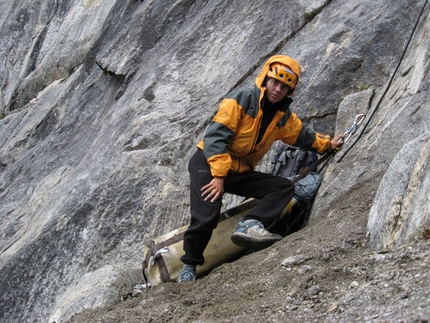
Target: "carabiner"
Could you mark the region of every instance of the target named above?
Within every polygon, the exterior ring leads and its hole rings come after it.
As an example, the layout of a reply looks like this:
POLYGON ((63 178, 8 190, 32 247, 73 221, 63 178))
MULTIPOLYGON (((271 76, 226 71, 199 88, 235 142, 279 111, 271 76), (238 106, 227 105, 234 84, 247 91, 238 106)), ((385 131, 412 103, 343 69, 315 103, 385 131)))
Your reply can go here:
POLYGON ((364 114, 358 114, 355 119, 353 124, 350 129, 347 130, 344 134, 345 137, 344 142, 346 142, 356 131, 358 127, 358 125, 360 125, 365 118, 366 115, 364 114))
POLYGON ((167 246, 158 250, 154 255, 150 257, 149 262, 149 263, 152 267, 155 263, 155 260, 161 256, 163 254, 169 252, 169 250, 167 246))

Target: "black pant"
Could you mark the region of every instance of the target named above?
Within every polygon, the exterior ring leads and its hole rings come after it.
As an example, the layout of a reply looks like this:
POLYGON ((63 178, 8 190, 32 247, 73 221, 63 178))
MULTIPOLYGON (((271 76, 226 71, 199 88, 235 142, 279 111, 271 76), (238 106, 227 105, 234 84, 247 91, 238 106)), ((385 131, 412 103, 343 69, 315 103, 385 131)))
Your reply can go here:
MULTIPOLYGON (((204 261, 203 253, 211 237, 213 231, 217 226, 222 203, 222 197, 213 203, 205 200, 201 195, 201 188, 212 180, 210 169, 202 150, 198 149, 196 153, 190 159, 188 168, 190 175, 190 201, 191 223, 184 236, 184 247, 185 255, 181 256, 181 261, 186 264, 195 265, 202 265, 204 261)), ((276 220, 292 198, 294 194, 294 186, 292 182, 285 178, 263 173, 252 171, 239 174, 230 174, 224 178, 224 191, 232 194, 259 199, 258 203, 252 212, 245 217, 245 219, 258 219, 267 227, 276 220)))

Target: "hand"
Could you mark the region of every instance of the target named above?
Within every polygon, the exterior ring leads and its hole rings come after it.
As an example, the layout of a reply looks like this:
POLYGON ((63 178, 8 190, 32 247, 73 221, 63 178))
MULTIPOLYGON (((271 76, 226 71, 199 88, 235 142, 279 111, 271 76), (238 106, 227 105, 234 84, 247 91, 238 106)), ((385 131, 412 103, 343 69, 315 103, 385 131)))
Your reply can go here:
POLYGON ((345 137, 343 134, 338 134, 331 140, 330 149, 331 150, 336 149, 341 146, 343 145, 344 141, 343 141, 345 137))
POLYGON ((210 200, 211 203, 214 203, 224 192, 224 179, 220 177, 216 177, 211 180, 211 182, 206 185, 201 189, 202 193, 202 196, 206 202, 207 201, 210 200))

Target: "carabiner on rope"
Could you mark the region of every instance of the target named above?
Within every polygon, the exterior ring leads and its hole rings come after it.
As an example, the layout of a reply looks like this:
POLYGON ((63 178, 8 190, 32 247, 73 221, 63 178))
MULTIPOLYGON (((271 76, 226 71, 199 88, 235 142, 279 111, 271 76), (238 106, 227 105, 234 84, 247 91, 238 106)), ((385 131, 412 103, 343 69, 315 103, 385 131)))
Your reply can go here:
POLYGON ((358 114, 355 119, 353 124, 350 129, 349 129, 344 133, 345 139, 342 141, 346 142, 356 131, 358 127, 362 122, 365 118, 366 115, 364 114, 358 114))

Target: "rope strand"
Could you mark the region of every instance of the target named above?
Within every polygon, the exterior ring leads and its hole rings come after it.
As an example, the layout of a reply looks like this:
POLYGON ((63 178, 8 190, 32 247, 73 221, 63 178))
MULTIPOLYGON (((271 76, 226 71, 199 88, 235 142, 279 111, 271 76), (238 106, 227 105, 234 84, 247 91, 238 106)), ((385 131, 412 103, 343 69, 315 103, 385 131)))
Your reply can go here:
POLYGON ((352 143, 343 153, 335 163, 340 163, 346 155, 355 145, 361 137, 364 132, 372 119, 374 115, 379 108, 383 100, 387 93, 390 88, 395 76, 397 73, 403 61, 405 55, 413 37, 418 27, 418 25, 424 12, 427 2, 430 2, 430 0, 425 0, 423 6, 409 38, 403 51, 399 61, 390 79, 388 84, 378 102, 373 110, 370 114, 358 135, 352 143))

